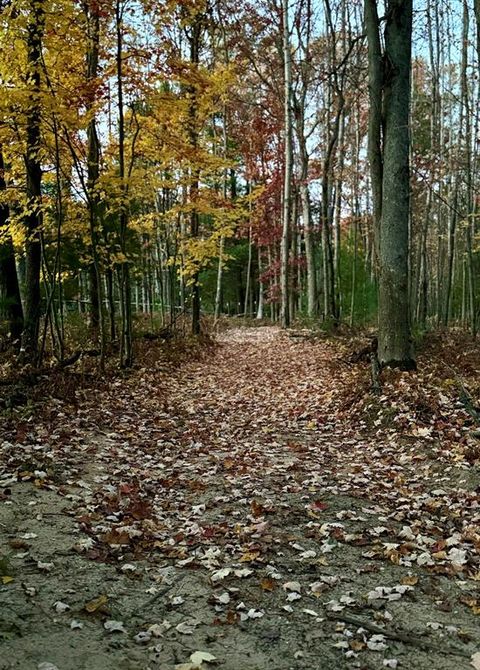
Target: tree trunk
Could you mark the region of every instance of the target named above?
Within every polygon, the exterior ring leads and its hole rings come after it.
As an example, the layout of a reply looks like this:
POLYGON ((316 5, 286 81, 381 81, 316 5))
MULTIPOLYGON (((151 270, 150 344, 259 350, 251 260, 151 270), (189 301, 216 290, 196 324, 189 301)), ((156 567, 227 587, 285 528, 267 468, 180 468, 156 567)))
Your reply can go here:
MULTIPOLYGON (((13 243, 7 228, 8 224, 9 212, 8 206, 0 202, 0 233, 3 241, 0 245, 0 282, 3 294, 4 310, 8 323, 9 331, 9 335, 12 342, 19 345, 23 327, 23 310, 22 306, 14 253, 13 243)), ((4 174, 4 162, 2 148, 0 144, 0 194, 6 190, 6 182, 4 174)))
POLYGON ((224 261, 224 249, 225 239, 223 234, 220 239, 218 262, 217 273, 216 290, 215 295, 214 314, 214 318, 216 322, 220 315, 221 304, 222 288, 223 265, 224 261))
MULTIPOLYGON (((199 213, 195 205, 199 193, 200 177, 200 169, 194 164, 191 169, 190 196, 191 213, 190 218, 190 238, 195 239, 199 237, 200 225, 199 213)), ((193 161, 197 160, 196 151, 198 144, 198 137, 197 120, 198 112, 197 89, 194 82, 187 88, 190 97, 189 116, 189 126, 188 131, 190 144, 192 151, 193 161)), ((197 9, 193 16, 189 37, 190 43, 190 62, 194 69, 198 69, 200 58, 200 52, 203 16, 197 9)), ((201 331, 201 302, 199 278, 199 269, 194 273, 191 292, 192 314, 192 335, 199 335, 201 331)))
POLYGON ((368 45, 368 80, 369 102, 368 141, 368 157, 370 168, 373 203, 374 238, 375 250, 375 265, 378 261, 381 235, 380 226, 382 206, 383 162, 382 139, 381 135, 383 114, 382 110, 383 92, 383 58, 379 30, 379 21, 377 7, 377 0, 365 0, 365 23, 368 45))
MULTIPOLYGON (((105 344, 102 291, 102 284, 99 263, 98 250, 100 207, 99 196, 97 190, 99 174, 100 147, 98 138, 96 117, 94 111, 94 94, 93 91, 87 99, 86 108, 90 118, 87 128, 87 193, 90 225, 90 240, 92 248, 92 258, 89 269, 90 301, 90 328, 92 337, 95 342, 100 334, 102 358, 105 344)), ((100 28, 100 18, 98 6, 90 0, 84 0, 83 9, 87 26, 87 49, 86 58, 87 68, 86 75, 87 81, 91 87, 95 86, 95 81, 98 75, 100 28)))
POLYGON ((307 297, 307 313, 309 317, 315 316, 316 308, 316 271, 313 240, 310 200, 307 184, 301 182, 299 187, 302 212, 304 241, 305 245, 306 269, 307 297))
POLYGON ((261 250, 259 246, 258 251, 258 302, 256 318, 259 320, 263 319, 264 313, 264 284, 261 278, 262 274, 262 265, 261 250))
POLYGON ((40 303, 41 240, 40 231, 42 219, 41 206, 41 190, 42 174, 40 154, 41 136, 41 108, 40 97, 42 45, 44 26, 44 13, 43 0, 30 0, 27 22, 27 57, 29 73, 29 104, 26 122, 26 152, 25 156, 27 211, 24 221, 26 232, 25 257, 26 261, 24 320, 21 345, 22 360, 35 363, 37 355, 41 308, 40 303))
MULTIPOLYGON (((409 119, 412 21, 412 0, 388 0, 385 33, 384 78, 383 85, 385 118, 384 126, 383 166, 380 239, 378 244, 379 254, 379 298, 378 319, 379 323, 378 354, 380 365, 410 369, 415 368, 410 329, 409 288, 408 266, 410 193, 409 168, 409 119)), ((368 55, 374 57, 376 50, 373 44, 368 55)), ((369 26, 369 35, 373 34, 373 26, 369 26)))
POLYGON ((116 23, 116 63, 118 110, 118 151, 121 197, 119 218, 120 240, 120 248, 122 255, 119 277, 122 324, 120 346, 120 367, 130 368, 133 363, 132 328, 131 288, 129 263, 127 257, 126 239, 128 223, 128 214, 125 160, 125 132, 123 90, 123 14, 126 5, 122 6, 122 0, 117 0, 115 17, 116 23))
POLYGON ((408 240, 410 197, 409 166, 409 116, 412 18, 412 0, 389 0, 385 33, 385 70, 384 93, 385 124, 380 245, 379 310, 379 334, 378 355, 380 364, 410 369, 415 367, 412 350, 408 288, 408 240))
POLYGON ((288 0, 282 0, 283 44, 284 72, 284 173, 282 219, 282 227, 280 273, 281 313, 281 326, 286 329, 290 324, 289 301, 289 239, 291 203, 292 155, 292 121, 291 98, 292 83, 291 78, 291 52, 289 26, 288 0))

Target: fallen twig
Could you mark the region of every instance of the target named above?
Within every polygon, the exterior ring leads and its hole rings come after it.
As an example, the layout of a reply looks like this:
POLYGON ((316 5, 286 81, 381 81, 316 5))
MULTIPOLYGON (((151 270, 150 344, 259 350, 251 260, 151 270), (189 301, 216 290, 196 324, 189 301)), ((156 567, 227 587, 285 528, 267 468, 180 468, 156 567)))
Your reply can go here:
POLYGON ((328 613, 328 618, 340 621, 363 628, 373 633, 382 635, 390 639, 421 648, 427 651, 434 651, 437 653, 443 653, 461 656, 469 658, 472 654, 456 647, 448 646, 442 646, 441 649, 425 640, 409 632, 397 631, 377 625, 367 620, 359 619, 348 614, 336 613, 328 613))
POLYGON ((160 590, 144 603, 134 609, 131 613, 132 616, 134 616, 141 611, 146 611, 160 598, 171 590, 183 577, 177 577, 172 583, 160 590))

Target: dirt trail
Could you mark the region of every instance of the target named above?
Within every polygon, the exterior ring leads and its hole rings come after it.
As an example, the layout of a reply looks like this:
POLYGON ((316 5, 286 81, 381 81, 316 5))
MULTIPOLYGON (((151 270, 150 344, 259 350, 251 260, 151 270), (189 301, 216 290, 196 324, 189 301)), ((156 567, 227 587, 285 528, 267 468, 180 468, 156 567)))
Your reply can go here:
POLYGON ((398 441, 394 431, 374 439, 343 421, 334 398, 344 380, 339 346, 323 341, 293 341, 274 328, 237 329, 221 336, 216 354, 173 371, 161 361, 91 396, 79 394, 79 406, 53 403, 43 425, 20 427, 16 441, 2 444, 0 467, 0 624, 0 669, 44 670, 175 669, 266 670, 368 668, 459 670, 471 668, 470 657, 480 650, 480 566, 475 531, 479 522, 478 473, 446 460, 442 445, 423 439, 398 441))

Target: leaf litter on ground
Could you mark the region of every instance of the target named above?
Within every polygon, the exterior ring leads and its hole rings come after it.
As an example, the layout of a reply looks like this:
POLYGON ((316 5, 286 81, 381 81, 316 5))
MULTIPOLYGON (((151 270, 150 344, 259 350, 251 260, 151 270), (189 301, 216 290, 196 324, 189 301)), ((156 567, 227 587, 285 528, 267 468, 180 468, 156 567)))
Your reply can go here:
MULTIPOLYGON (((387 372, 381 398, 368 394, 368 369, 345 365, 349 347, 340 341, 322 338, 296 341, 274 328, 236 329, 223 334, 213 355, 187 362, 177 369, 159 362, 120 379, 73 407, 54 400, 31 425, 17 425, 2 447, 2 490, 28 483, 36 493, 27 505, 43 494, 53 494, 63 501, 75 533, 68 551, 80 561, 108 568, 112 585, 121 583, 125 593, 87 591, 77 584, 77 603, 56 591, 55 604, 68 600, 72 616, 87 618, 75 635, 91 635, 99 623, 108 632, 121 632, 136 652, 108 648, 108 655, 134 654, 127 663, 159 663, 166 668, 184 663, 183 639, 209 650, 224 668, 308 667, 319 654, 336 667, 392 667, 441 668, 471 667, 478 652, 480 599, 479 478, 470 417, 455 397, 456 386, 425 361, 420 373, 387 372), (363 620, 369 635, 345 637, 351 617, 363 620), (425 639, 424 649, 408 647, 408 634, 425 639), (237 651, 229 656, 222 643, 233 634, 237 651), (132 597, 136 594, 131 616, 120 604, 132 597), (313 615, 322 623, 317 632, 310 631, 313 615), (162 645, 150 643, 156 625, 162 645), (429 626, 433 619, 441 628, 429 626)), ((36 565, 41 586, 59 579, 70 559, 54 551, 40 553, 33 544, 16 569, 36 565)), ((44 510, 10 534, 36 543, 37 524, 56 521, 44 510)), ((8 492, 2 500, 8 513, 16 501, 8 492)), ((15 627, 7 643, 16 654, 15 627)), ((4 596, 15 593, 4 584, 4 596)))

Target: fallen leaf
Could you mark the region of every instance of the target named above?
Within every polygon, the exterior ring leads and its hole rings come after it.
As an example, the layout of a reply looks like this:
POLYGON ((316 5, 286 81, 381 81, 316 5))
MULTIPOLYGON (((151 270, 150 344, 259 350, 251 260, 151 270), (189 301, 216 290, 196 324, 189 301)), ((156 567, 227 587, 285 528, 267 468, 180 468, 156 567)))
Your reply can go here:
POLYGON ((231 598, 229 594, 230 593, 225 592, 216 597, 215 595, 215 599, 218 603, 223 604, 227 604, 230 602, 231 598))
POLYGON ((106 543, 110 545, 130 545, 131 539, 127 532, 115 529, 113 529, 105 534, 102 539, 106 543))
POLYGON ((256 551, 254 552, 247 552, 243 554, 239 560, 241 562, 252 562, 256 560, 260 555, 260 552, 256 551))
POLYGON ((269 578, 265 578, 261 580, 260 585, 262 590, 266 591, 271 592, 275 589, 276 585, 274 580, 269 578))
POLYGON ((65 603, 60 601, 56 601, 53 605, 54 608, 57 613, 63 613, 69 610, 70 609, 69 605, 65 603))
POLYGON ((353 639, 355 640, 351 640, 349 644, 351 649, 355 651, 360 651, 366 648, 366 644, 364 641, 353 639))
POLYGON ((194 620, 188 620, 190 621, 185 621, 178 624, 175 628, 176 631, 180 633, 185 635, 189 635, 193 633, 195 629, 198 624, 198 621, 194 620))
POLYGON ((250 576, 253 572, 254 571, 248 568, 241 568, 243 569, 238 569, 234 570, 235 577, 236 576, 240 578, 244 578, 250 576))
POLYGON ((376 634, 371 637, 366 643, 368 648, 373 651, 384 651, 387 647, 385 640, 386 639, 384 635, 376 634))
POLYGON ((102 609, 108 603, 108 598, 104 593, 96 598, 88 602, 84 606, 84 608, 87 612, 92 613, 102 609))
POLYGON ((264 512, 264 509, 262 505, 255 500, 252 500, 251 504, 250 505, 252 511, 252 515, 257 518, 263 516, 264 512))
POLYGON ((207 652, 199 651, 193 652, 190 657, 190 660, 193 664, 200 665, 204 662, 210 663, 217 660, 215 656, 207 652))
POLYGON ((38 569, 39 569, 46 572, 50 572, 55 566, 56 565, 52 562, 44 562, 38 561, 37 564, 38 569))
POLYGON ((215 571, 211 576, 211 581, 214 582, 220 581, 224 579, 226 577, 231 574, 232 570, 231 568, 222 568, 222 569, 215 571))
POLYGON ((161 624, 153 624, 148 628, 148 632, 152 634, 152 636, 157 637, 162 637, 164 633, 172 627, 169 621, 165 619, 161 624))
POLYGON ((126 633, 127 631, 125 630, 123 622, 114 620, 106 620, 103 625, 104 629, 108 631, 110 633, 118 632, 122 633, 126 633))

